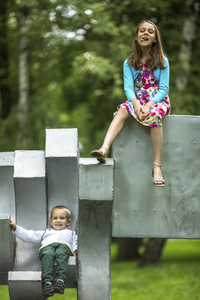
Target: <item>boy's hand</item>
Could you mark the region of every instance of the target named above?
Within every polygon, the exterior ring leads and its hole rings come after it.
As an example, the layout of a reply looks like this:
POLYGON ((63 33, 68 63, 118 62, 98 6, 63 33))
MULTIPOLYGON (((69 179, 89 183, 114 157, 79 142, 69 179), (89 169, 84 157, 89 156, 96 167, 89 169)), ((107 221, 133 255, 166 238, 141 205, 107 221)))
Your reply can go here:
POLYGON ((10 225, 12 230, 15 231, 16 231, 16 225, 11 219, 10 221, 10 225))
POLYGON ((77 251, 74 251, 72 255, 76 257, 77 255, 77 251))

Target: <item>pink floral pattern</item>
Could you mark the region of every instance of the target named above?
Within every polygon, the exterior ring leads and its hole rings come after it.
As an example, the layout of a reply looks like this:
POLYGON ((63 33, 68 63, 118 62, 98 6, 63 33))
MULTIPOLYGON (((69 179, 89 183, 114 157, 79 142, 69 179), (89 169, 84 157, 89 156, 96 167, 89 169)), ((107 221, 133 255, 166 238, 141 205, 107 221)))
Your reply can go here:
MULTIPOLYGON (((142 69, 141 70, 135 82, 135 90, 137 98, 141 105, 145 105, 150 99, 150 98, 155 96, 159 89, 159 82, 155 80, 153 72, 148 69, 145 64, 141 64, 142 69)), ((162 121, 163 117, 167 114, 170 114, 171 109, 170 108, 170 100, 168 94, 161 102, 157 103, 151 107, 150 111, 147 117, 142 121, 139 120, 134 110, 134 107, 132 103, 127 101, 119 105, 118 110, 121 105, 127 106, 126 107, 133 117, 140 123, 145 126, 152 127, 157 127, 162 126, 162 121)))

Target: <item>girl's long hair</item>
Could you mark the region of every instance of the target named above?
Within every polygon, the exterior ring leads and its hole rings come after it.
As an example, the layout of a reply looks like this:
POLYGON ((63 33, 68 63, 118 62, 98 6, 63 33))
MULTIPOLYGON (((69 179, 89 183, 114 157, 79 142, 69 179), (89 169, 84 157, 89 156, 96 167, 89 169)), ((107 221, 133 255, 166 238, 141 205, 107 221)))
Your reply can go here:
POLYGON ((161 40, 160 33, 157 26, 152 22, 148 20, 144 20, 137 27, 133 43, 133 53, 128 59, 129 64, 135 68, 136 70, 140 69, 140 60, 142 56, 142 52, 139 43, 138 45, 137 37, 140 26, 144 23, 149 23, 154 26, 155 30, 156 38, 156 42, 152 44, 150 52, 146 62, 146 66, 152 71, 158 68, 159 68, 163 69, 167 67, 164 64, 164 57, 165 55, 163 49, 161 40))

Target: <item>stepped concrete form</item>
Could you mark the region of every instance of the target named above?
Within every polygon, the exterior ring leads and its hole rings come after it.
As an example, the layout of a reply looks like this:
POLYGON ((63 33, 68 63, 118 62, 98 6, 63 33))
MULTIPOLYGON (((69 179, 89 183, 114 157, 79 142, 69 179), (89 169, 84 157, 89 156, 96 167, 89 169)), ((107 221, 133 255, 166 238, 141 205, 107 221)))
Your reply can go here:
POLYGON ((0 214, 0 262, 0 280, 1 284, 6 285, 8 284, 8 273, 13 267, 14 247, 14 242, 13 237, 10 230, 10 216, 8 215, 2 215, 0 214))
POLYGON ((66 288, 77 288, 77 300, 111 300, 110 242, 112 237, 139 237, 199 239, 200 215, 200 136, 199 132, 200 124, 200 116, 166 116, 163 122, 163 133, 164 139, 162 161, 163 166, 162 171, 166 183, 164 187, 154 187, 152 180, 151 173, 153 165, 153 157, 149 129, 130 119, 126 121, 124 127, 113 144, 112 152, 114 157, 108 159, 104 165, 93 158, 79 158, 78 129, 46 129, 45 151, 20 151, 0 153, 0 284, 9 284, 10 300, 42 300, 41 264, 38 254, 40 245, 26 243, 13 237, 9 224, 11 218, 26 229, 45 230, 49 225, 49 214, 52 207, 61 204, 68 206, 72 213, 72 229, 78 233, 78 256, 69 258, 66 288))
POLYGON ((4 285, 8 284, 8 271, 13 268, 14 250, 14 238, 10 231, 9 221, 11 214, 15 222, 15 199, 13 179, 14 161, 14 152, 2 152, 0 155, 0 284, 4 284, 4 285))
POLYGON ((47 173, 47 182, 48 204, 48 211, 50 212, 53 207, 59 204, 66 205, 72 212, 72 220, 71 227, 74 231, 77 227, 78 219, 78 183, 79 177, 78 170, 79 158, 78 135, 77 129, 50 129, 46 130, 46 145, 45 150, 47 173))
POLYGON ((79 194, 79 218, 78 237, 79 261, 78 292, 78 299, 83 300, 93 300, 110 299, 111 292, 110 271, 110 253, 111 231, 111 219, 113 195, 113 160, 109 158, 105 164, 99 164, 95 159, 80 159, 80 171, 79 194))

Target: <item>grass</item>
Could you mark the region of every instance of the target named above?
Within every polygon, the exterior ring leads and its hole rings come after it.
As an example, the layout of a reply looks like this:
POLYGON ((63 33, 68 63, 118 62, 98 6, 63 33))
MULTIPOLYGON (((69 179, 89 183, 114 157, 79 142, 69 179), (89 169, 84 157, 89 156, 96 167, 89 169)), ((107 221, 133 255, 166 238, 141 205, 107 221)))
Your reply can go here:
MULTIPOLYGON (((183 300, 200 300, 200 240, 168 240, 163 252, 162 260, 162 264, 158 266, 151 266, 141 269, 137 267, 137 263, 132 261, 128 262, 115 262, 114 259, 117 250, 115 245, 112 246, 112 251, 111 255, 112 259, 111 270, 111 292, 112 300, 183 300)), ((76 289, 69 289, 65 291, 65 295, 56 295, 50 298, 53 300, 63 300, 68 299, 73 300, 77 300, 77 293, 76 289)), ((0 286, 0 299, 5 300, 9 300, 8 287, 6 286, 0 286)))
POLYGON ((163 252, 162 260, 162 264, 157 266, 151 266, 144 268, 137 268, 137 263, 133 262, 119 263, 113 262, 112 265, 111 279, 112 285, 112 300, 123 300, 131 299, 142 300, 200 300, 200 240, 168 240, 163 252))

